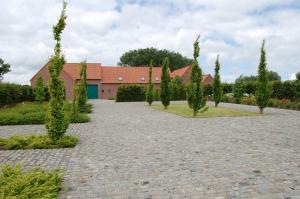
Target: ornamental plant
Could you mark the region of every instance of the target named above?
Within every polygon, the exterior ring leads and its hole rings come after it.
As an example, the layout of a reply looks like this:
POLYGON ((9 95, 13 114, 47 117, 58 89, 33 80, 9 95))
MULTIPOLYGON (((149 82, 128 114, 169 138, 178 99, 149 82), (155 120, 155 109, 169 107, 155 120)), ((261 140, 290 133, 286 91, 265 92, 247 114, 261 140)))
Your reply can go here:
POLYGON ((44 84, 43 79, 40 75, 37 79, 35 88, 34 90, 35 100, 39 102, 40 103, 42 103, 45 99, 45 88, 44 84))
POLYGON ((82 61, 81 64, 81 68, 80 75, 81 79, 79 87, 78 100, 78 106, 80 110, 83 110, 85 108, 87 101, 87 84, 86 67, 87 69, 86 61, 82 61))
POLYGON ((150 107, 151 105, 152 104, 154 95, 153 94, 153 89, 152 76, 153 60, 151 60, 149 66, 149 79, 147 91, 146 98, 146 100, 149 104, 150 107))
POLYGON ((73 86, 73 97, 72 101, 71 116, 71 120, 75 119, 78 115, 79 111, 78 110, 78 86, 76 82, 77 81, 74 81, 73 86))
POLYGON ((190 108, 193 109, 193 116, 195 117, 199 111, 204 112, 209 109, 206 105, 206 101, 204 97, 203 91, 202 78, 202 71, 198 63, 199 51, 200 51, 199 42, 200 35, 199 35, 194 43, 194 60, 193 60, 191 72, 190 77, 190 82, 187 89, 187 95, 188 103, 190 108))
POLYGON ((162 71, 160 88, 160 98, 163 105, 166 110, 169 105, 170 103, 171 92, 170 94, 170 84, 169 67, 169 61, 168 57, 166 57, 163 62, 162 71))
POLYGON ((266 59, 266 55, 264 47, 265 43, 265 40, 263 40, 261 51, 260 63, 258 69, 257 85, 256 94, 256 102, 259 108, 261 114, 263 114, 263 111, 264 109, 268 104, 269 99, 270 95, 270 90, 268 87, 268 76, 266 59))
POLYGON ((67 4, 64 0, 63 4, 63 8, 59 19, 57 23, 53 28, 53 32, 54 38, 56 42, 54 50, 54 54, 51 56, 49 66, 48 68, 50 76, 49 87, 50 99, 49 106, 47 114, 47 120, 46 127, 48 131, 48 134, 52 141, 57 141, 64 136, 68 127, 69 122, 64 111, 64 83, 59 77, 65 63, 64 55, 61 52, 61 35, 66 25, 66 17, 65 13, 67 4))
POLYGON ((215 103, 215 107, 217 107, 220 102, 222 98, 222 91, 220 75, 219 71, 220 69, 219 56, 218 54, 217 59, 215 63, 215 72, 213 84, 213 98, 215 103))

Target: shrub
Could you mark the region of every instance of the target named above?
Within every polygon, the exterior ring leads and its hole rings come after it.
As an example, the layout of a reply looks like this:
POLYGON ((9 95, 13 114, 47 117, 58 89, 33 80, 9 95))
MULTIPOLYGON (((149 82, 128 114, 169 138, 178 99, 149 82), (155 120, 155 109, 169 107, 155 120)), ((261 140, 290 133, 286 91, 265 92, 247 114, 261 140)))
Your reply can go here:
POLYGON ((281 99, 285 98, 286 99, 295 100, 297 95, 297 90, 296 81, 284 81, 282 87, 283 87, 282 90, 281 99))
POLYGON ((160 101, 160 89, 155 89, 154 96, 154 101, 160 101))
POLYGON ((184 85, 183 81, 181 77, 176 76, 175 78, 171 80, 171 85, 170 83, 171 91, 171 99, 175 101, 178 100, 186 100, 186 89, 184 85))
POLYGON ((234 96, 236 103, 240 103, 241 97, 243 97, 245 93, 245 85, 243 80, 239 79, 238 78, 235 82, 234 87, 234 96))
POLYGON ((0 82, 0 107, 2 107, 6 105, 12 105, 20 102, 27 101, 32 101, 34 100, 34 96, 33 91, 31 87, 27 85, 23 85, 8 83, 4 83, 0 82))
POLYGON ((0 197, 4 199, 5 198, 14 198, 27 199, 56 198, 58 197, 58 193, 61 189, 61 183, 62 179, 60 170, 48 171, 44 170, 40 168, 36 168, 28 171, 22 171, 21 165, 11 165, 5 164, 1 166, 0 179, 0 197))
POLYGON ((123 85, 118 88, 116 99, 116 102, 128 102, 141 101, 145 101, 145 98, 146 92, 144 87, 139 85, 123 85))
POLYGON ((77 144, 78 138, 74 136, 65 135, 58 140, 56 141, 52 141, 48 135, 25 135, 27 136, 21 135, 14 135, 8 138, 0 138, 0 148, 3 149, 8 150, 29 149, 43 149, 64 148, 68 148, 73 147, 77 144))
POLYGON ((208 97, 206 96, 212 96, 213 94, 213 86, 210 84, 206 84, 208 85, 204 85, 204 96, 208 97))
POLYGON ((222 83, 221 86, 223 90, 223 94, 232 93, 233 93, 233 90, 234 84, 230 83, 222 83))
POLYGON ((45 88, 43 80, 44 79, 40 76, 39 76, 36 82, 36 86, 34 92, 35 96, 35 100, 41 103, 45 100, 45 88))
POLYGON ((81 78, 80 83, 78 90, 78 103, 79 109, 81 109, 86 105, 87 99, 87 76, 86 67, 87 69, 86 61, 82 61, 84 62, 81 62, 81 66, 80 77, 81 78))
POLYGON ((242 97, 240 103, 242 104, 251 105, 255 105, 256 103, 255 97, 250 97, 252 96, 248 97, 242 97))
POLYGON ((257 83, 254 81, 247 81, 249 82, 244 82, 245 92, 245 93, 254 95, 256 92, 257 83))

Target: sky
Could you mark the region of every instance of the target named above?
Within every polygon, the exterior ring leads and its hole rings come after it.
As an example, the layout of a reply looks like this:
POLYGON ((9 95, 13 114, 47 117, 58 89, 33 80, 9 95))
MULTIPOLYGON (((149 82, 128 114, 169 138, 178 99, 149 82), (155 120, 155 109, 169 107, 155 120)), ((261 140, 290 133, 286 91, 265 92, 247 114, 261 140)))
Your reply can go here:
MULTIPOLYGON (((90 0, 86 1, 78 0, 67 0, 67 25, 62 35, 62 49, 68 62, 79 62, 85 59, 89 62, 96 62, 106 66, 115 66, 124 52, 134 49, 150 47, 175 51, 191 58, 193 54, 193 42, 200 33, 200 55, 199 60, 204 73, 214 74, 214 63, 218 53, 220 54, 221 70, 221 77, 223 82, 231 82, 241 75, 256 75, 259 62, 262 40, 266 39, 266 50, 268 69, 278 72, 283 80, 295 79, 295 73, 300 71, 300 0, 294 0, 191 0, 90 0)), ((32 76, 46 63, 53 52, 54 42, 52 32, 52 26, 57 22, 62 6, 62 0, 0 0, 1 9, 0 16, 0 57, 11 65, 11 71, 4 76, 4 81, 25 84, 29 84, 32 76)))

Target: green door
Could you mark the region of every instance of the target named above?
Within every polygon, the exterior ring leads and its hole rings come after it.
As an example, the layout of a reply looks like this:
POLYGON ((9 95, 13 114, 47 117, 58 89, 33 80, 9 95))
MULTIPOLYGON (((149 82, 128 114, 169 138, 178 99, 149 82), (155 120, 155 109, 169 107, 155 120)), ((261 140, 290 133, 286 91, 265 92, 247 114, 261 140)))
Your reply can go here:
POLYGON ((98 99, 98 85, 88 85, 87 87, 88 99, 98 99))

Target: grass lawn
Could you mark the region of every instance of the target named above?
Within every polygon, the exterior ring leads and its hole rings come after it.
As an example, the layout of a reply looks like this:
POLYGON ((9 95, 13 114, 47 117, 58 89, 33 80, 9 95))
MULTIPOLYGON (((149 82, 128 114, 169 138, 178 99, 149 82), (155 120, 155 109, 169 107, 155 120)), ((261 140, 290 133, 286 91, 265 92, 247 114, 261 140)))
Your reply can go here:
MULTIPOLYGON (((218 107, 209 107, 209 108, 206 112, 202 113, 198 112, 197 117, 221 117, 240 116, 256 116, 261 114, 253 112, 252 112, 244 110, 228 108, 218 107)), ((171 104, 166 111, 162 105, 152 105, 153 108, 159 110, 164 111, 175 114, 180 116, 187 117, 193 117, 193 113, 192 109, 189 108, 188 104, 171 104)))
POLYGON ((23 171, 20 165, 12 166, 6 164, 2 166, 0 174, 0 198, 11 198, 11 199, 15 198, 26 199, 57 198, 58 193, 61 189, 61 183, 62 179, 60 170, 48 171, 39 168, 33 169, 29 171, 23 171))
MULTIPOLYGON (((51 141, 51 139, 46 135, 14 135, 8 138, 0 138, 0 150, 8 150, 29 149, 43 149, 64 148, 69 148, 73 147, 77 144, 78 140, 79 139, 75 136, 71 135, 66 135, 59 140, 55 142, 51 141)), ((1 199, 1 194, 0 197, 1 199)))
MULTIPOLYGON (((41 104, 39 103, 30 102, 26 102, 24 103, 20 103, 15 106, 11 107, 1 108, 0 111, 0 125, 8 125, 29 124, 44 124, 45 122, 45 117, 47 110, 48 106, 47 102, 41 104)), ((87 105, 87 107, 83 112, 85 113, 81 113, 77 115, 79 116, 70 121, 73 123, 82 123, 87 122, 91 119, 89 117, 86 113, 92 112, 91 111, 91 105, 87 105)), ((70 103, 66 103, 65 108, 67 114, 70 115, 71 113, 71 105, 70 103)))

